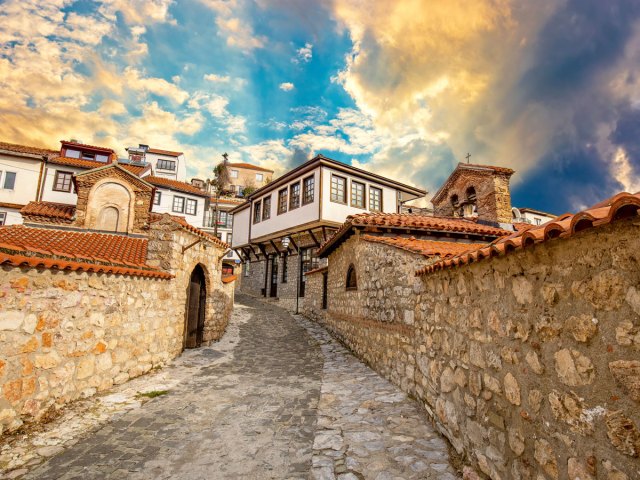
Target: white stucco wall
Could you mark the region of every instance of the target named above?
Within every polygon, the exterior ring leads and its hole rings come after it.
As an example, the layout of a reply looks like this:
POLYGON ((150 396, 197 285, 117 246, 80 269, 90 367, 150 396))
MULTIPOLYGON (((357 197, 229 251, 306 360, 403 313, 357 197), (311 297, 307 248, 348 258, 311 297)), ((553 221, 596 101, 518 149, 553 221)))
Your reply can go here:
POLYGON ((0 196, 0 202, 12 203, 16 204, 25 205, 31 201, 36 199, 37 185, 42 161, 35 159, 19 157, 14 157, 7 155, 0 155, 0 196), (4 184, 6 172, 11 172, 15 173, 15 184, 13 189, 4 189, 4 184))
POLYGON ((181 216, 185 218, 189 224, 199 228, 203 227, 203 223, 205 208, 205 198, 164 188, 156 187, 157 191, 161 193, 159 205, 152 203, 152 211, 156 213, 166 213, 177 216, 181 216), (191 215, 184 212, 181 213, 172 211, 173 200, 174 196, 177 196, 185 198, 185 211, 186 209, 186 200, 189 199, 197 201, 196 215, 191 215))
POLYGON ((174 179, 180 181, 186 182, 187 171, 186 166, 186 161, 184 155, 181 155, 177 157, 146 152, 145 158, 146 162, 151 164, 155 176, 174 179), (175 171, 159 169, 157 167, 158 159, 163 159, 177 162, 175 171))
POLYGON ((87 170, 64 165, 49 164, 45 167, 44 186, 41 200, 44 201, 51 202, 74 205, 77 203, 77 196, 72 188, 71 192, 64 192, 54 191, 53 188, 55 179, 56 171, 69 172, 76 174, 87 170))
POLYGON ((246 208, 234 214, 233 232, 232 245, 234 247, 245 245, 249 242, 250 208, 246 208))

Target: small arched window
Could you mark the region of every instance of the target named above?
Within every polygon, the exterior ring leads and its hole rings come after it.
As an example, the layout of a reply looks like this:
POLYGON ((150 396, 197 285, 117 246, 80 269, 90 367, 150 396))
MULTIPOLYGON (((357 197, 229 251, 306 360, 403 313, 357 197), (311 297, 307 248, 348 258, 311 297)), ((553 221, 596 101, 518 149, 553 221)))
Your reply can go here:
POLYGON ((466 193, 467 201, 471 202, 475 202, 476 198, 476 192, 474 187, 472 186, 467 188, 466 193))
POLYGON ((347 271, 346 282, 346 290, 357 290, 357 280, 355 268, 353 264, 350 264, 347 271))
POLYGON ((459 203, 459 198, 457 194, 453 194, 450 199, 451 203, 454 207, 458 207, 459 203))

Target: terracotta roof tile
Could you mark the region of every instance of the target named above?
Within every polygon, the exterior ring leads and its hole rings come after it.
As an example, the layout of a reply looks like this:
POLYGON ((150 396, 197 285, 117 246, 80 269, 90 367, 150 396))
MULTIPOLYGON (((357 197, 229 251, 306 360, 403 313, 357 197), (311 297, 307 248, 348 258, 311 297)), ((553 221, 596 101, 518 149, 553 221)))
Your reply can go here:
POLYGON ((414 237, 407 238, 403 237, 391 237, 367 235, 363 235, 362 239, 369 242, 386 244, 393 247, 428 257, 433 257, 448 258, 488 246, 488 243, 473 243, 451 242, 417 239, 414 237))
POLYGON ((120 163, 119 161, 118 165, 123 168, 132 173, 135 175, 139 176, 145 172, 151 169, 151 164, 141 165, 136 165, 125 163, 120 163))
POLYGON ((237 275, 233 275, 233 274, 231 275, 227 275, 222 277, 222 283, 226 283, 224 284, 230 283, 236 280, 237 279, 237 275))
POLYGON ((242 204, 246 201, 245 199, 235 198, 219 198, 217 199, 211 195, 210 200, 212 204, 217 202, 221 204, 238 205, 242 204))
POLYGON ((63 165, 80 168, 89 169, 97 168, 105 166, 110 163, 107 163, 90 160, 79 159, 66 157, 58 157, 49 158, 48 162, 54 164, 63 165))
POLYGON ((4 142, 0 142, 0 150, 10 151, 17 153, 22 153, 36 155, 48 155, 59 154, 59 150, 54 150, 37 147, 15 144, 4 142))
POLYGON ((181 182, 176 180, 160 177, 154 176, 145 176, 144 180, 153 185, 159 187, 163 187, 199 196, 205 197, 209 197, 209 194, 185 182, 181 182))
POLYGON ((166 214, 154 213, 150 213, 150 223, 155 223, 167 218, 178 224, 182 228, 194 234, 210 241, 224 249, 230 248, 230 246, 226 243, 214 236, 188 223, 184 217, 176 216, 165 213, 166 214))
POLYGON ((321 256, 332 248, 354 227, 384 228, 430 232, 452 232, 494 237, 509 235, 510 232, 500 228, 486 225, 462 218, 439 217, 415 214, 375 213, 364 213, 347 217, 346 221, 333 236, 328 239, 320 248, 318 252, 321 256))
POLYGON ((98 150, 111 153, 115 153, 115 151, 109 147, 105 147, 87 144, 77 142, 73 141, 60 140, 60 143, 64 145, 70 145, 79 147, 83 147, 89 149, 98 150))
POLYGON ((147 239, 90 232, 81 232, 57 229, 29 227, 22 225, 0 227, 0 264, 7 263, 16 266, 24 265, 39 267, 114 273, 162 278, 173 278, 168 273, 146 265, 147 247, 147 239))
POLYGON ((154 148, 150 148, 146 151, 149 153, 161 155, 173 156, 176 157, 184 154, 182 152, 171 151, 159 149, 154 148))
POLYGON ((599 203, 588 209, 575 214, 564 214, 551 221, 539 226, 534 226, 530 228, 499 239, 487 246, 470 253, 465 253, 452 258, 441 261, 417 270, 416 275, 420 276, 438 270, 467 264, 487 258, 512 252, 521 248, 548 241, 555 238, 568 238, 580 231, 605 225, 619 219, 637 216, 640 211, 640 193, 632 194, 624 192, 599 203))
POLYGON ((21 210, 21 214, 29 219, 38 221, 47 220, 65 223, 71 223, 74 219, 76 207, 72 205, 49 202, 38 202, 32 201, 21 210))
POLYGON ((265 172, 274 173, 274 171, 266 168, 247 163, 227 163, 228 167, 232 167, 241 168, 265 172))
POLYGON ((488 165, 476 164, 472 164, 460 163, 461 168, 471 169, 478 168, 485 169, 489 169, 499 173, 509 174, 510 175, 516 172, 510 168, 488 165))

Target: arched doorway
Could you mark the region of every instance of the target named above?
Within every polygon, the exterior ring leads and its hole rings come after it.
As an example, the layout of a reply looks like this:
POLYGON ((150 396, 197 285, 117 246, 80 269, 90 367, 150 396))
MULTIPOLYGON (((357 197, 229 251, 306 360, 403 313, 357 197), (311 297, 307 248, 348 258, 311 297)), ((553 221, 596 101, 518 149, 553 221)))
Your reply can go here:
POLYGON ((203 336, 205 319, 206 290, 205 274, 203 268, 197 264, 192 273, 190 279, 187 306, 187 315, 185 339, 185 348, 193 348, 201 346, 203 340, 203 336))

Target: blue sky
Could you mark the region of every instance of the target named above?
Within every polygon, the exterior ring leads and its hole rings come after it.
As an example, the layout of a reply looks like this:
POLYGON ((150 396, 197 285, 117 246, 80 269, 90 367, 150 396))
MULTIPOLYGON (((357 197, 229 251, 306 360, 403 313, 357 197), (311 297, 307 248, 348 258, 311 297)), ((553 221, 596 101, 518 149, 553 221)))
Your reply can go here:
POLYGON ((399 1, 189 0, 25 1, 3 0, 0 15, 0 136, 1 140, 56 148, 60 139, 77 138, 85 142, 111 146, 124 155, 124 147, 141 143, 186 152, 192 176, 206 177, 225 151, 233 161, 249 161, 281 172, 319 153, 434 191, 468 151, 474 163, 503 165, 517 170, 512 180, 513 204, 561 213, 582 208, 620 191, 640 191, 640 10, 635 0, 562 0, 517 1, 505 0, 407 0, 399 1))

